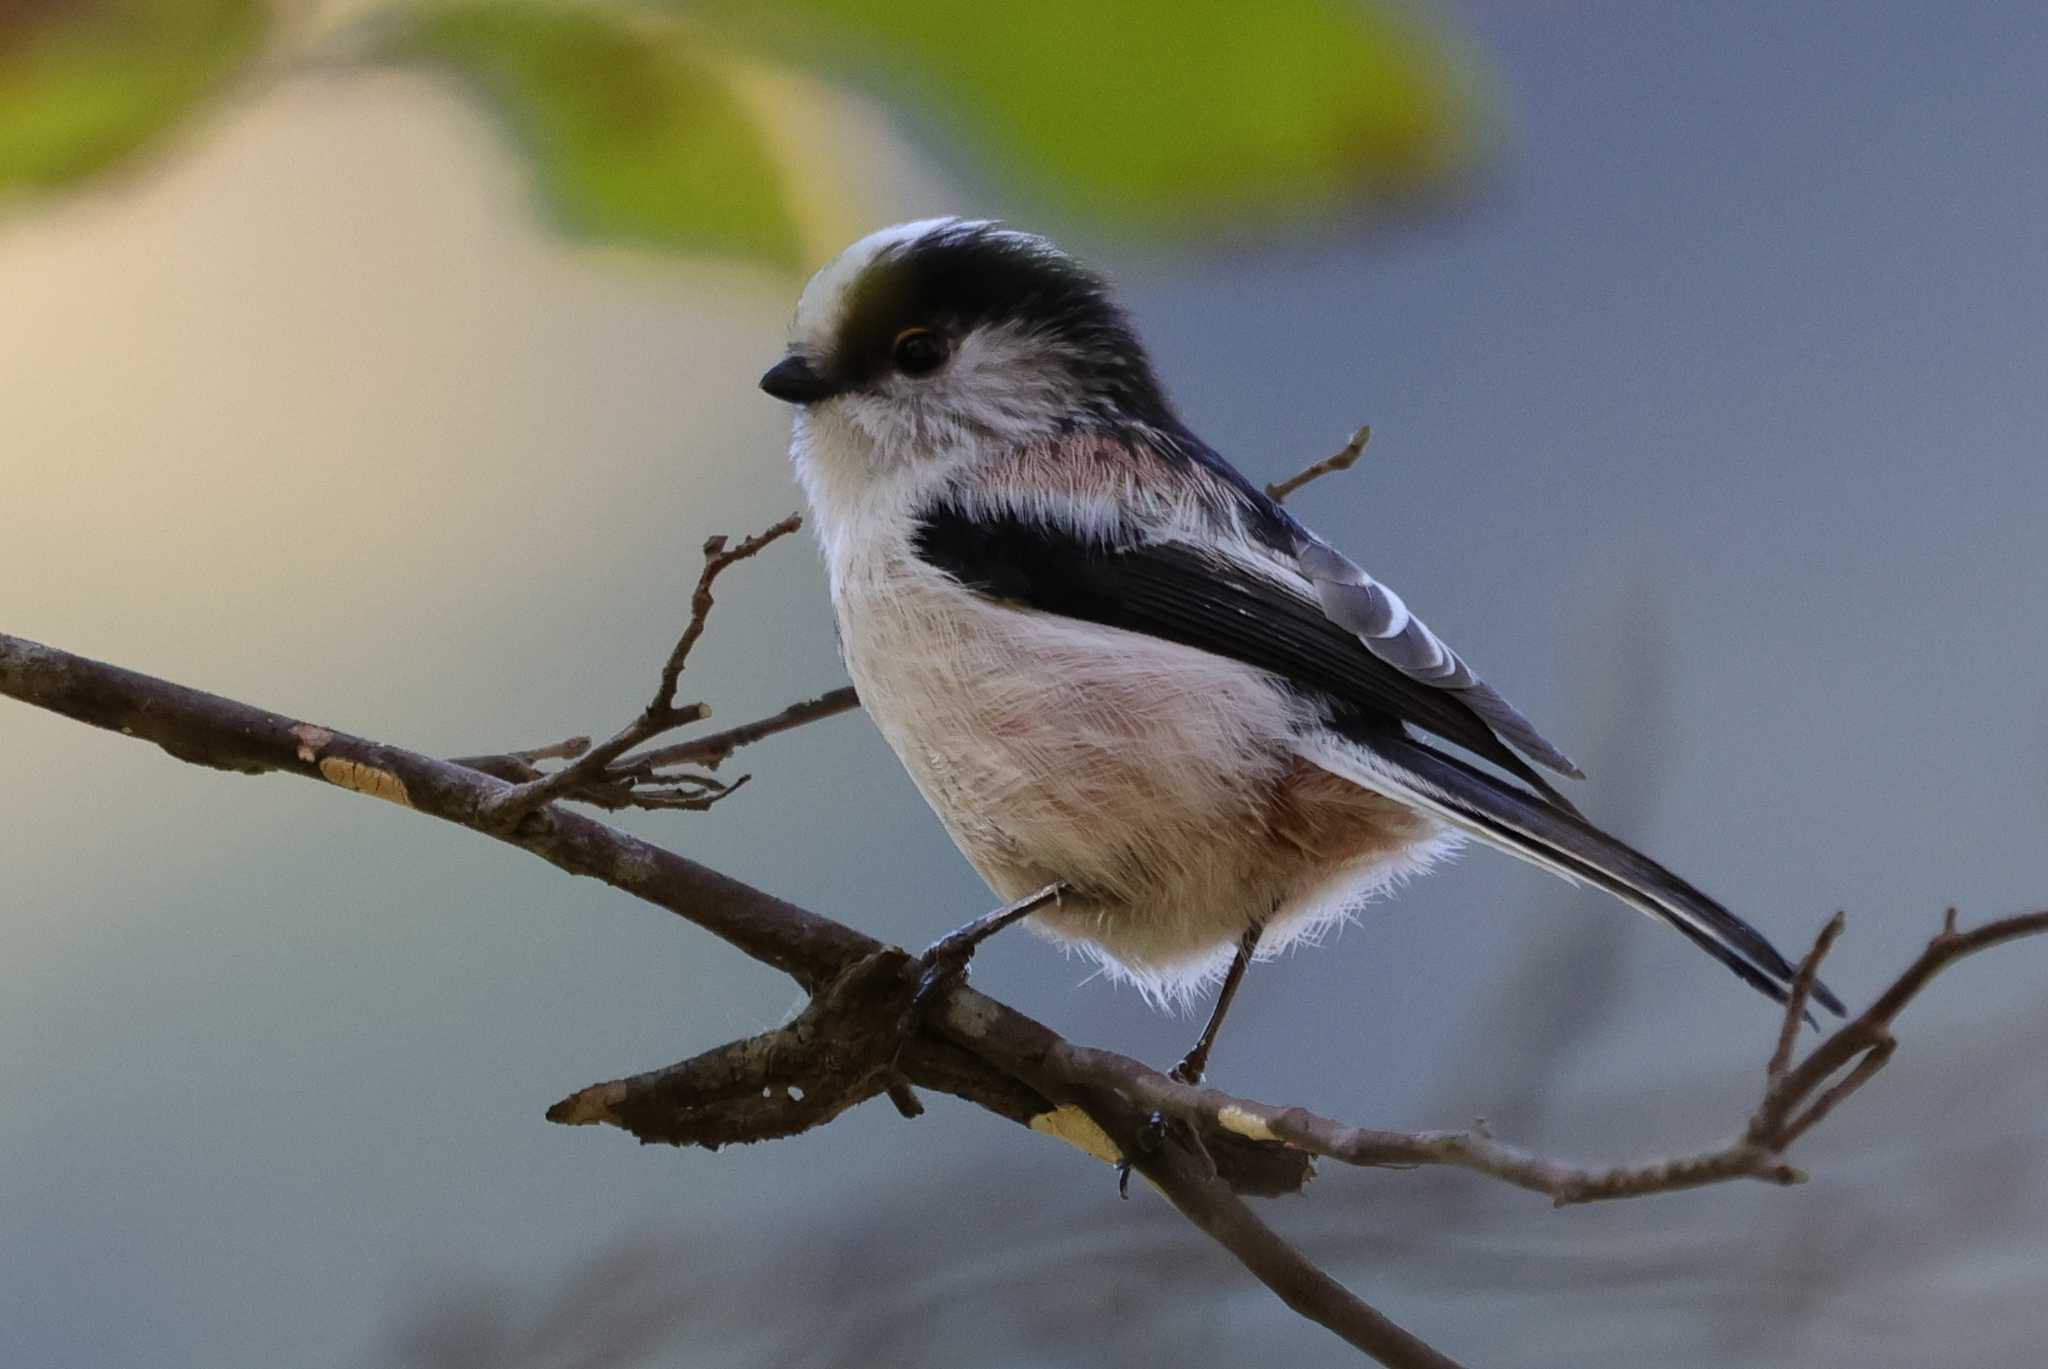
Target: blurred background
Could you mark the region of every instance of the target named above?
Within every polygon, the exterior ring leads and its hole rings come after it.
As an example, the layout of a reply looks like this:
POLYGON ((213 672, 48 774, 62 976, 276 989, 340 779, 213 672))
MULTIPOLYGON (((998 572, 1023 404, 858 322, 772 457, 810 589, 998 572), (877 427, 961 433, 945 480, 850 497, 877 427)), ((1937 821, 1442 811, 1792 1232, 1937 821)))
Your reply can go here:
MULTIPOLYGON (((1372 423, 1366 461, 1295 496, 1301 514, 1389 581, 1591 771, 1584 806, 1798 949, 1836 907, 1851 915, 1829 978, 1855 1004, 1897 972, 1954 903, 1973 921, 2048 901, 2048 459, 2046 10, 2018 4, 1799 6, 1152 4, 257 5, 243 0, 17 0, 0 22, 0 629, 440 755, 535 744, 623 722, 673 639, 705 534, 754 530, 796 506, 782 408, 757 392, 806 272, 865 229, 941 211, 997 215, 1046 231, 1115 275, 1194 426, 1259 480, 1290 472, 1372 423)), ((709 1155, 547 1125, 542 1109, 580 1085, 669 1062, 786 1017, 792 986, 667 915, 454 830, 298 782, 224 777, 11 703, 0 712, 0 1362, 41 1366, 1093 1365, 1350 1361, 1164 1207, 1074 1152, 946 1099, 913 1124, 875 1103, 808 1137, 709 1155)), ((1473 1365, 1998 1366, 2037 1361, 2048 1334, 2048 949, 2024 945, 1958 968, 1907 1015, 1893 1068, 1798 1150, 1805 1188, 1734 1187, 1567 1212, 1473 1175, 1342 1171, 1263 1211, 1372 1302, 1473 1365)), ((1249 980, 1211 1073, 1219 1086, 1376 1125, 1489 1125, 1536 1149, 1617 1162, 1718 1143, 1754 1102, 1775 1014, 1676 935, 1478 851, 1249 980)), ((744 753, 754 785, 711 814, 626 820, 697 859, 914 947, 990 903, 866 721, 848 715, 744 753)), ((842 682, 816 557, 794 543, 731 574, 686 686, 734 722, 842 682)), ((1170 1062, 1194 1032, 1028 937, 990 945, 976 983, 1079 1039, 1170 1062)))

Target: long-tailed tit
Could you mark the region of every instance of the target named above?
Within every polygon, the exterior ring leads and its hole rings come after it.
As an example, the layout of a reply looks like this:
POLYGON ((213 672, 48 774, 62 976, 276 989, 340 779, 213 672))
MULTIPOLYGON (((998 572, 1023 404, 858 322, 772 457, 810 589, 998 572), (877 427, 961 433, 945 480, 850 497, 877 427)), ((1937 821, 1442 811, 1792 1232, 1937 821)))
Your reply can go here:
POLYGON ((1679 876, 1588 823, 1537 769, 1578 777, 1579 770, 1384 586, 1279 506, 1181 423, 1107 283, 1041 238, 991 222, 941 218, 886 229, 858 241, 811 279, 797 308, 788 355, 761 379, 765 392, 796 407, 792 453, 824 554, 844 653, 862 702, 968 860, 1005 899, 1061 881, 1068 893, 1030 918, 1039 931, 1083 949, 1154 996, 1183 998, 1224 972, 1327 927, 1380 889, 1472 837, 1668 922, 1752 986, 1781 999, 1794 968, 1759 932, 1679 876))

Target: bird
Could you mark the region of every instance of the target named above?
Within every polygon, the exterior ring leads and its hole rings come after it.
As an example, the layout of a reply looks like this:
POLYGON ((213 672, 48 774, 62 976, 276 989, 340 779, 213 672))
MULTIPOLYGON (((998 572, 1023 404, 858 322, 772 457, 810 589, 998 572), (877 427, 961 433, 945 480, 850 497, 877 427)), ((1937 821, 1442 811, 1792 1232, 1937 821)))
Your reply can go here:
MULTIPOLYGON (((794 409, 790 453, 825 565, 841 649, 861 703, 966 859, 999 896, 1031 908, 1026 924, 1162 1003, 1184 1005, 1216 987, 1209 1024, 1174 1076, 1197 1083, 1246 965, 1327 930, 1381 891, 1476 840, 1670 924, 1752 987, 1783 1002, 1796 970, 1763 934, 1683 878, 1589 822, 1546 774, 1580 780, 1582 772, 1386 586, 1285 509, 1186 426, 1107 279, 1041 237, 998 221, 946 216, 871 232, 819 269, 800 293, 784 354, 759 386, 794 409), (1057 899, 1022 902, 1031 891, 1057 885, 1057 899)), ((1812 999, 1838 1013, 1839 1000, 1817 984, 1812 999)))

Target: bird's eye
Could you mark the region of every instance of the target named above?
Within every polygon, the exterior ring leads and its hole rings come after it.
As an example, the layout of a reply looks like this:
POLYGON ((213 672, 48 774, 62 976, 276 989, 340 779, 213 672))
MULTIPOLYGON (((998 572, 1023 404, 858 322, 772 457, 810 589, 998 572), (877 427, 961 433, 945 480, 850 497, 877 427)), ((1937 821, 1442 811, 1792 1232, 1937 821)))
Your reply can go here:
POLYGON ((943 336, 929 328, 913 327, 904 330, 897 335, 892 347, 892 357, 895 367, 905 375, 920 376, 934 372, 945 362, 949 354, 949 345, 943 336))

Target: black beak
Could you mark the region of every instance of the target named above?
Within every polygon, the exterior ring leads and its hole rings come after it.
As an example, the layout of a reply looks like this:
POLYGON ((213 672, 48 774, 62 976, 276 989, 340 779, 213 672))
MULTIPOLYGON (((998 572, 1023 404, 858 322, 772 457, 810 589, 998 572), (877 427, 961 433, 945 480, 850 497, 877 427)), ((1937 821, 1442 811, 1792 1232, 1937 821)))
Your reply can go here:
POLYGON ((831 397, 836 391, 836 386, 818 374, 804 357, 792 354, 768 370, 760 380, 760 388, 772 397, 794 404, 808 404, 831 397))

